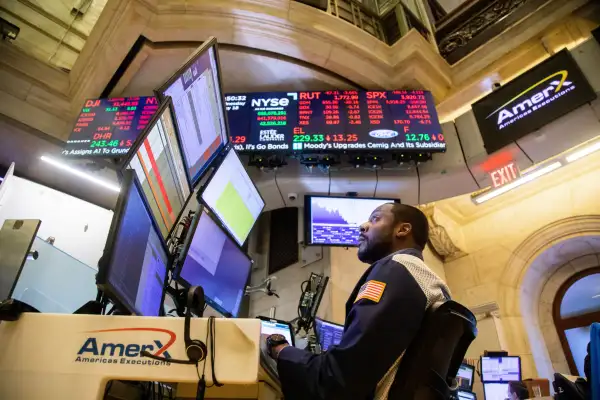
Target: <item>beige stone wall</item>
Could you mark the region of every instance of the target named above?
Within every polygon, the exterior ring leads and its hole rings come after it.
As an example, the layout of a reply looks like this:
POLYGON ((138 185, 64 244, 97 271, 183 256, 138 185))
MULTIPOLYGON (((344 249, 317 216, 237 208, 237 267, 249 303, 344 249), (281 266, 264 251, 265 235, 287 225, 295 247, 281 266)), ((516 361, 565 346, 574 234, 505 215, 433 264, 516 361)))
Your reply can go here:
POLYGON ((600 211, 597 201, 600 195, 600 155, 591 155, 583 160, 560 169, 508 195, 500 197, 483 206, 494 211, 487 213, 479 213, 478 218, 463 224, 462 233, 468 255, 444 265, 446 276, 455 299, 467 306, 472 307, 490 302, 497 302, 500 308, 501 328, 498 332, 501 346, 512 354, 522 356, 524 378, 541 375, 547 377, 553 365, 542 356, 540 325, 529 316, 535 314, 530 310, 539 300, 544 285, 559 266, 579 256, 600 251, 600 242, 590 240, 589 251, 576 246, 567 252, 570 256, 558 263, 546 250, 571 238, 596 235, 600 229, 598 224, 600 211))

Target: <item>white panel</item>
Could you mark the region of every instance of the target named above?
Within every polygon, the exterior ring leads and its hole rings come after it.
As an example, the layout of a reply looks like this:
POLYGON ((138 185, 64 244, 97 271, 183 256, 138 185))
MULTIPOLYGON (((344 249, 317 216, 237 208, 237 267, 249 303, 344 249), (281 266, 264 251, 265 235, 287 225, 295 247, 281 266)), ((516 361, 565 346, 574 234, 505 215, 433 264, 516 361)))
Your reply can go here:
POLYGON ((399 198, 403 204, 415 205, 419 204, 419 181, 416 167, 409 168, 411 169, 393 170, 384 170, 378 171, 378 179, 376 197, 385 198, 399 198))
POLYGON ((355 192, 362 197, 370 197, 374 196, 376 187, 377 180, 375 171, 360 168, 356 169, 351 167, 343 168, 343 167, 338 170, 332 170, 330 176, 331 176, 330 193, 332 195, 343 195, 349 192, 355 192))
POLYGON ((600 44, 592 37, 575 48, 571 50, 571 54, 579 66, 589 82, 596 92, 600 92, 600 75, 598 72, 600 64, 600 44))
POLYGON ((420 189, 419 200, 422 204, 467 193, 480 189, 467 167, 464 158, 454 123, 453 122, 442 124, 442 131, 447 144, 447 149, 446 153, 433 154, 431 161, 419 165, 420 189))
POLYGON ((587 104, 567 114, 536 131, 531 133, 517 141, 523 150, 537 163, 556 155, 578 144, 600 135, 600 123, 592 108, 587 104))

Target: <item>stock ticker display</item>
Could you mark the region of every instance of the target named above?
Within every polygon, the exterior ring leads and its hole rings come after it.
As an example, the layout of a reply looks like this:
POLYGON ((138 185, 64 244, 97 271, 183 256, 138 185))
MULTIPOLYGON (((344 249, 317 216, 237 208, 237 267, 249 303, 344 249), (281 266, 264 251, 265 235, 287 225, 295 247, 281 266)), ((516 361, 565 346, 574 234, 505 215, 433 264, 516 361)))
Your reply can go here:
POLYGON ((339 90, 315 92, 278 92, 233 94, 225 96, 232 143, 237 151, 249 153, 259 151, 270 152, 359 151, 412 151, 445 152, 446 145, 430 91, 417 90, 372 91, 339 90))
POLYGON ((62 152, 63 156, 78 157, 117 157, 124 156, 132 146, 140 132, 145 128, 158 108, 158 100, 154 97, 137 97, 111 98, 87 100, 83 107, 64 150, 62 152))

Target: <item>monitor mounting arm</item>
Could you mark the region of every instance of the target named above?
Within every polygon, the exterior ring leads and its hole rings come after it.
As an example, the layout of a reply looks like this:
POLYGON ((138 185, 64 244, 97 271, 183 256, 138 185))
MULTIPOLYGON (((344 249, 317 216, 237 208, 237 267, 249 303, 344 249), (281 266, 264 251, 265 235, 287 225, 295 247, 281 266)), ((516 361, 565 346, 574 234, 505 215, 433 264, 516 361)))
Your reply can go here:
POLYGON ((263 282, 258 285, 254 286, 247 286, 245 290, 245 295, 249 295, 252 293, 256 293, 261 292, 265 293, 269 296, 274 296, 278 298, 280 297, 271 286, 273 280, 275 280, 278 278, 276 276, 272 276, 266 278, 263 282))

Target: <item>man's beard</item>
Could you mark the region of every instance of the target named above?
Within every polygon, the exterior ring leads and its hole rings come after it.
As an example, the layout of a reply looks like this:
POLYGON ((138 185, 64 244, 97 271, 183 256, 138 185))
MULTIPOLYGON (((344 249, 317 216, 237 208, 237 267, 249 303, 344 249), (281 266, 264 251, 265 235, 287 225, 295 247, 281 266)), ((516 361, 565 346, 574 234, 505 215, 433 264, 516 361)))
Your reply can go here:
POLYGON ((380 240, 366 239, 364 241, 360 242, 358 252, 358 257, 360 261, 371 264, 383 258, 391 253, 391 247, 392 241, 379 239, 380 240))

